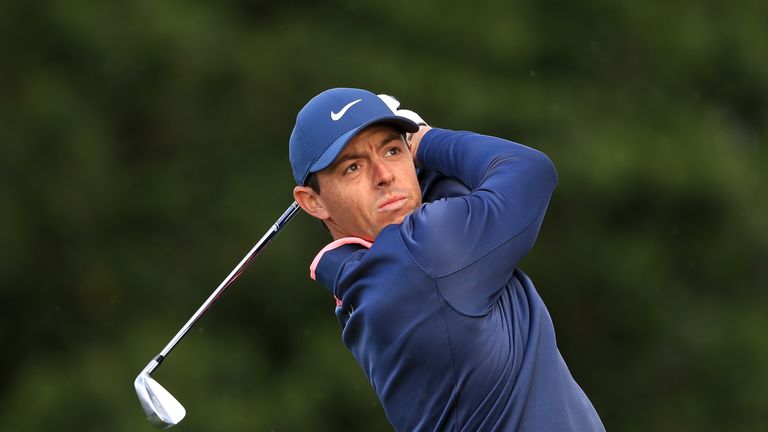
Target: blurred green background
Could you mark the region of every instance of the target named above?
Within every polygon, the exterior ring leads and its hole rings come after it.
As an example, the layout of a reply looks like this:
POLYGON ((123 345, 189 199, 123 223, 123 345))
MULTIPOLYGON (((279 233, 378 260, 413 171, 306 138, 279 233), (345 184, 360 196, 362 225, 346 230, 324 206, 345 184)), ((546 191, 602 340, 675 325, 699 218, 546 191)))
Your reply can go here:
MULTIPOLYGON (((719 2, 607 1, 338 1, 270 2, 253 0, 93 2, 78 0, 25 2, 15 0, 0 5, 0 431, 149 431, 131 382, 290 203, 292 181, 286 146, 296 113, 310 97, 329 87, 350 86, 394 94, 433 125, 501 136, 541 149, 554 160, 561 178, 536 247, 523 263, 553 315, 562 353, 610 431, 768 431, 768 152, 768 2, 753 0, 719 2)), ((317 222, 302 214, 277 238, 165 362, 155 375, 186 407, 189 414, 176 431, 390 431, 367 380, 341 342, 330 296, 308 278, 308 264, 329 238, 317 222)))

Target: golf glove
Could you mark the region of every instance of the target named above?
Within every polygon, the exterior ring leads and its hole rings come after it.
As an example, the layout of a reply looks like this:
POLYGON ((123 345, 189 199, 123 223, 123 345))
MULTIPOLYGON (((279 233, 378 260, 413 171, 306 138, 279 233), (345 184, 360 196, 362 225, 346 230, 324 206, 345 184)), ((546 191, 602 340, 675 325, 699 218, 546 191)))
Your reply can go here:
POLYGON ((414 122, 420 126, 427 126, 427 123, 422 119, 420 115, 413 111, 405 109, 399 109, 400 103, 397 99, 392 96, 384 94, 379 94, 378 97, 392 110, 394 114, 399 116, 404 117, 414 122))

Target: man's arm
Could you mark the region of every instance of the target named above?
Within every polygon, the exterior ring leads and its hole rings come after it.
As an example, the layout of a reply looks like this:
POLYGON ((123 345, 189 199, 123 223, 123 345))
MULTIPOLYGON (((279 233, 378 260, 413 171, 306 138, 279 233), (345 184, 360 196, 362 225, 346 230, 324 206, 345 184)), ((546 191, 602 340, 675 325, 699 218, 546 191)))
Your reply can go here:
POLYGON ((459 309, 469 314, 482 313, 496 300, 498 294, 510 279, 517 264, 533 246, 551 195, 557 181, 556 171, 547 155, 525 146, 498 138, 466 132, 424 128, 414 136, 412 142, 419 166, 458 178, 472 190, 470 195, 437 201, 423 206, 406 219, 401 226, 404 242, 417 263, 444 288, 443 294, 459 309))
POLYGON ((422 138, 428 131, 432 129, 429 125, 422 125, 417 132, 412 134, 407 137, 407 143, 410 149, 416 167, 420 166, 417 156, 420 143, 422 138))

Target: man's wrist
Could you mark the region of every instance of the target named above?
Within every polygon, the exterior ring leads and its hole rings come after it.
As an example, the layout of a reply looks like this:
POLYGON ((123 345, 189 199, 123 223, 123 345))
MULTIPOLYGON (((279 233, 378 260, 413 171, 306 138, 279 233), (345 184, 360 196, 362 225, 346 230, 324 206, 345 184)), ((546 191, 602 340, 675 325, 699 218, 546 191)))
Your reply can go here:
POLYGON ((421 141, 423 137, 428 131, 432 129, 430 126, 425 125, 421 125, 418 131, 414 133, 409 133, 406 138, 409 147, 413 158, 414 164, 418 167, 420 166, 419 162, 417 158, 418 149, 421 141))

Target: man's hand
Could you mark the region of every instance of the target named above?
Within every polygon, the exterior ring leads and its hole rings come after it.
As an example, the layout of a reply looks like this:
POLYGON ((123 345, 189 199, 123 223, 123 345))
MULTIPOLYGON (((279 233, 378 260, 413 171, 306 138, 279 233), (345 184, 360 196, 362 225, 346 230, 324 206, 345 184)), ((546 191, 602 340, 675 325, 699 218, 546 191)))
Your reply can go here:
POLYGON ((427 124, 421 117, 420 115, 413 111, 405 109, 399 109, 400 103, 396 98, 390 95, 382 94, 377 95, 396 115, 407 118, 415 123, 420 126, 424 125, 426 126, 427 124))
POLYGON ((394 114, 408 119, 420 126, 419 131, 414 133, 408 133, 406 136, 406 142, 410 149, 414 162, 417 166, 419 165, 416 156, 419 144, 422 137, 430 128, 420 115, 413 111, 405 109, 399 109, 400 103, 397 99, 392 96, 384 94, 379 94, 378 97, 392 110, 394 114))

